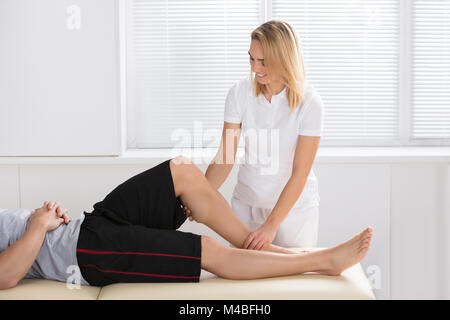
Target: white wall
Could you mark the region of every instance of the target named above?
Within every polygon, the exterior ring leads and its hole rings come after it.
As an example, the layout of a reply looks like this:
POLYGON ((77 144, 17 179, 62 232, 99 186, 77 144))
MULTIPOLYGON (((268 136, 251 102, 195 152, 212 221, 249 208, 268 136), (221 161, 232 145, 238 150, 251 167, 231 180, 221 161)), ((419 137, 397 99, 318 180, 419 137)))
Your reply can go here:
POLYGON ((401 165, 395 164, 392 168, 392 188, 391 227, 393 238, 391 245, 391 253, 392 263, 391 270, 396 276, 392 278, 392 296, 401 296, 407 299, 417 299, 424 298, 431 299, 444 298, 449 299, 448 291, 450 287, 449 276, 450 265, 448 261, 450 252, 448 232, 450 231, 448 220, 450 213, 450 208, 448 200, 450 196, 450 166, 447 164, 431 166, 425 164, 401 165))
POLYGON ((120 151, 119 114, 120 110, 119 87, 118 16, 116 0, 38 0, 0 0, 0 156, 25 155, 117 155, 120 151), (82 10, 79 13, 74 5, 82 10))
MULTIPOLYGON (((318 178, 321 202, 320 211, 319 246, 330 246, 345 240, 369 224, 374 228, 373 244, 362 265, 373 285, 381 285, 373 291, 379 299, 417 299, 450 298, 449 257, 449 227, 450 163, 334 163, 317 158, 314 169, 318 178)), ((39 206, 46 200, 58 200, 67 207, 72 218, 76 218, 84 211, 91 211, 94 203, 100 200, 117 185, 132 176, 160 162, 149 160, 148 164, 34 164, 0 165, 0 207, 24 207, 33 209, 39 206)), ((187 221, 180 229, 212 236, 223 243, 227 243, 210 229, 198 223, 187 221)), ((220 190, 226 199, 230 200, 237 172, 236 166, 220 190)), ((206 171, 206 165, 200 165, 201 170, 206 171)))
POLYGON ((390 201, 391 195, 390 166, 386 164, 365 164, 358 163, 344 164, 328 164, 316 165, 317 169, 316 174, 319 181, 319 189, 321 201, 320 212, 319 239, 318 246, 328 247, 344 241, 369 225, 373 227, 374 231, 371 248, 362 265, 374 286, 377 298, 389 299, 390 234, 389 224, 390 214, 390 201), (374 267, 378 273, 372 275, 374 267))

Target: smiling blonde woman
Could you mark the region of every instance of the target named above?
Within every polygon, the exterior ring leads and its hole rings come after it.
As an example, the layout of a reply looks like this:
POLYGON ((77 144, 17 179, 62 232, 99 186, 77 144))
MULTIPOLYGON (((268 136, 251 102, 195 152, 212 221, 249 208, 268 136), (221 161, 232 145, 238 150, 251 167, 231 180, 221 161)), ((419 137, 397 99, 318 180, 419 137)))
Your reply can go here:
POLYGON ((320 95, 306 79, 299 40, 294 28, 286 22, 272 20, 261 25, 251 33, 251 44, 248 52, 251 66, 250 76, 240 80, 232 86, 226 97, 222 138, 218 153, 209 166, 205 174, 209 182, 217 189, 224 183, 234 165, 238 143, 242 132, 245 143, 245 161, 239 166, 238 179, 231 201, 232 208, 248 228, 253 231, 248 237, 244 245, 245 248, 259 250, 267 248, 271 243, 285 247, 315 247, 317 243, 319 206, 318 183, 312 167, 319 145, 323 129, 323 105, 320 95), (260 150, 271 150, 265 158, 260 150), (267 167, 267 159, 270 159, 270 168, 267 167))

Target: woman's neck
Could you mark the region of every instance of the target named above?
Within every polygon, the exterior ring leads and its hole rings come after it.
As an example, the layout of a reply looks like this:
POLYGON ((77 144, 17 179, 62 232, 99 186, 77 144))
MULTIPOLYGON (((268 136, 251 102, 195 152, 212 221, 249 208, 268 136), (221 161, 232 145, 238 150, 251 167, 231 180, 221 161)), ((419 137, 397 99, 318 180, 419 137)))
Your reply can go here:
POLYGON ((267 92, 270 96, 279 94, 284 88, 286 86, 280 82, 276 81, 278 82, 273 82, 269 84, 266 84, 266 88, 267 92))

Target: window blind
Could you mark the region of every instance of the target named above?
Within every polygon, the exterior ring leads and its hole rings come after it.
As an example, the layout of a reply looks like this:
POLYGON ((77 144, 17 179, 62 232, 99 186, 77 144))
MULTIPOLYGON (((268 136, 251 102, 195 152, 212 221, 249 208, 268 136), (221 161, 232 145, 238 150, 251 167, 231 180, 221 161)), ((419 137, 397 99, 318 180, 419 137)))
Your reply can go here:
POLYGON ((446 0, 414 0, 412 11, 413 30, 412 45, 412 67, 413 71, 412 78, 412 131, 411 136, 412 140, 445 139, 450 139, 450 1, 446 0))
POLYGON ((260 24, 260 1, 223 0, 219 1, 153 1, 133 0, 128 8, 127 35, 127 121, 128 139, 127 144, 129 148, 219 147, 223 121, 224 104, 227 93, 235 81, 249 75, 250 69, 247 51, 250 45, 250 32, 260 24))
POLYGON ((321 95, 325 106, 324 129, 324 138, 331 144, 335 143, 356 145, 359 141, 362 145, 385 143, 389 144, 397 138, 398 134, 399 46, 399 0, 337 0, 272 0, 272 19, 280 19, 286 21, 295 27, 301 42, 307 78, 317 89, 321 95))

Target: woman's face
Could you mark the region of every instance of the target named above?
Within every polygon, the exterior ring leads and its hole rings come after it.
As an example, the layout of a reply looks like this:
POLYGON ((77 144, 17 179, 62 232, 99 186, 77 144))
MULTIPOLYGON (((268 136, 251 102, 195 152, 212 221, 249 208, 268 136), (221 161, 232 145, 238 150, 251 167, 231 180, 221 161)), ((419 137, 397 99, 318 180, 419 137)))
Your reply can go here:
MULTIPOLYGON (((255 73, 255 77, 260 84, 269 84, 268 78, 264 64, 264 55, 262 46, 259 40, 253 39, 251 43, 249 51, 249 57, 251 66, 251 70, 255 73)), ((272 76, 274 79, 273 75, 272 76)))
POLYGON ((264 84, 268 83, 267 82, 267 76, 264 64, 264 58, 263 49, 259 40, 252 40, 251 43, 249 51, 249 57, 251 66, 251 70, 255 73, 255 77, 259 83, 264 84))

